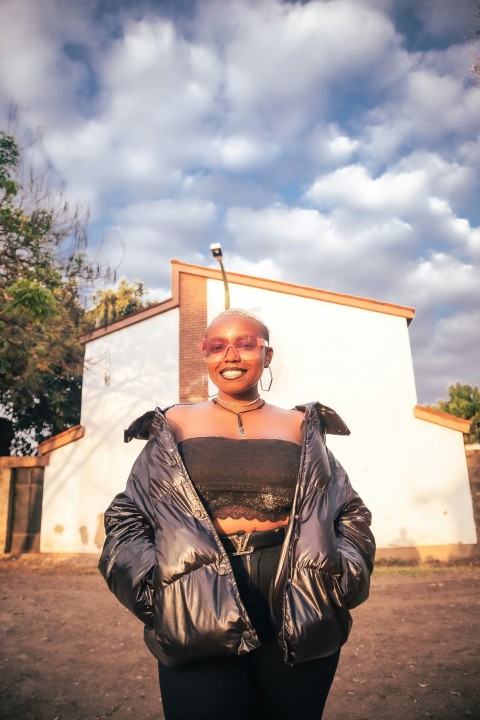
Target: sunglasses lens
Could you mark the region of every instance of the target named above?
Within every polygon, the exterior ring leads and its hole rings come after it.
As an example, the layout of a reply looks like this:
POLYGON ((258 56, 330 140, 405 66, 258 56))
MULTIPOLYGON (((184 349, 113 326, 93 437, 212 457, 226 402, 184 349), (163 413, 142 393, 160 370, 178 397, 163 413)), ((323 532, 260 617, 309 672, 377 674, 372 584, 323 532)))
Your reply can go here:
POLYGON ((230 339, 224 337, 210 338, 204 340, 204 351, 207 357, 214 359, 222 359, 225 355, 229 347, 233 347, 236 353, 241 357, 246 359, 256 357, 260 354, 263 342, 259 343, 259 339, 254 336, 247 335, 240 336, 230 339))

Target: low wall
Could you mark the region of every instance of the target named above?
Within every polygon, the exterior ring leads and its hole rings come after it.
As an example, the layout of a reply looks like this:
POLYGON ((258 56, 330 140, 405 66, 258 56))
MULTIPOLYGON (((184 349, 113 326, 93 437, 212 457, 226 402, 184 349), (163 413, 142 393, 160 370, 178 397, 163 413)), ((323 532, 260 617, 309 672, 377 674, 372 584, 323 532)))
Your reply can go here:
POLYGON ((393 562, 391 563, 419 564, 433 562, 448 562, 465 561, 477 559, 479 555, 478 545, 468 544, 450 544, 452 545, 399 547, 391 548, 378 548, 376 554, 376 561, 393 562))
POLYGON ((11 485, 11 468, 1 464, 2 457, 0 460, 0 552, 5 552, 7 541, 7 537, 9 522, 10 505, 11 485))
POLYGON ((7 457, 0 457, 0 553, 4 553, 9 543, 9 537, 12 513, 12 477, 14 469, 23 468, 42 468, 48 465, 49 461, 48 456, 24 457, 9 456, 7 457))
MULTIPOLYGON (((480 554, 480 549, 478 544, 461 544, 383 548, 377 549, 377 559, 383 561, 413 562, 418 563, 433 561, 448 562, 478 558, 480 554)), ((0 457, 0 552, 5 552, 8 540, 11 506, 12 469, 22 467, 29 467, 44 466, 48 464, 48 456, 38 457, 0 457)), ((480 538, 480 444, 466 446, 466 453, 477 537, 480 538)))
POLYGON ((468 470, 471 490, 474 517, 477 535, 477 546, 480 539, 480 444, 466 445, 466 453, 468 470))
POLYGON ((459 544, 386 548, 377 549, 376 559, 382 561, 413 563, 421 563, 434 561, 447 562, 476 559, 480 558, 480 548, 479 544, 480 536, 480 444, 466 446, 466 454, 476 532, 477 536, 477 544, 459 544))

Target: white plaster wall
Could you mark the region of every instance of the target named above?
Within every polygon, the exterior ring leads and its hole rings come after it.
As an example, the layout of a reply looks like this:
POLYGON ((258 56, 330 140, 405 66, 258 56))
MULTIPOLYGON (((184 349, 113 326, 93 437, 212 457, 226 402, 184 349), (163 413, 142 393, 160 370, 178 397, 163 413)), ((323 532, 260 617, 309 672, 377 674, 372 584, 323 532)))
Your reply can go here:
MULTIPOLYGON (((373 528, 380 548, 476 543, 471 497, 462 434, 413 417, 416 394, 407 324, 404 318, 234 284, 230 285, 231 305, 247 308, 260 315, 270 328, 275 355, 272 364, 274 382, 268 400, 285 408, 316 399, 336 409, 353 433, 348 437, 327 437, 329 446, 348 471, 353 484, 373 512, 373 528)), ((179 321, 178 310, 173 310, 87 344, 81 424, 86 428, 85 438, 53 452, 45 474, 41 552, 98 552, 103 540, 103 512, 113 497, 124 488, 128 472, 144 443, 123 444, 123 430, 134 418, 157 405, 164 406, 178 401, 178 343, 179 321)), ((207 301, 209 321, 224 308, 223 283, 207 280, 207 301)))
MULTIPOLYGON (((471 496, 462 433, 414 418, 413 411, 417 401, 407 322, 405 318, 240 285, 230 284, 231 307, 242 307, 258 314, 271 330, 271 342, 275 353, 272 364, 274 382, 267 400, 285 408, 300 403, 317 400, 335 409, 352 431, 349 437, 326 436, 329 446, 348 472, 353 484, 373 513, 373 528, 379 547, 408 547, 420 545, 442 545, 476 542, 471 496)), ((223 284, 209 279, 207 287, 209 321, 223 309, 223 284)))
POLYGON ((86 429, 84 438, 51 453, 50 464, 45 471, 41 540, 41 552, 98 552, 103 540, 103 513, 113 497, 124 489, 130 468, 143 446, 142 442, 134 441, 128 444, 123 443, 123 431, 135 418, 158 405, 163 407, 178 401, 179 365, 179 312, 174 309, 87 344, 82 402, 81 423, 86 429))
MULTIPOLYGON (((403 448, 405 471, 404 484, 405 510, 402 526, 394 522, 395 516, 383 518, 377 523, 380 537, 388 541, 388 546, 423 545, 440 545, 450 543, 473 543, 477 542, 465 449, 462 433, 414 417, 410 427, 410 444, 403 448), (398 527, 398 535, 392 539, 390 535, 392 526, 398 527), (406 542, 410 537, 414 542, 406 542)), ((387 547, 387 541, 382 546, 387 547)))

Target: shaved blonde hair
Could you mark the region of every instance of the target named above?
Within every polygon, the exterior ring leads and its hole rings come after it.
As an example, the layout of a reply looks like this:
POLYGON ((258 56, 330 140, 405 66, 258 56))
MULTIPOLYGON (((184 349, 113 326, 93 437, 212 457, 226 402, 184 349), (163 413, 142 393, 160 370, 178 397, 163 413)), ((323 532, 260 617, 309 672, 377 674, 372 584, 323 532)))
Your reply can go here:
POLYGON ((256 321, 259 325, 261 329, 263 338, 269 342, 270 333, 269 329, 263 321, 257 316, 253 313, 249 311, 245 310, 241 308, 231 308, 221 312, 212 320, 210 324, 211 324, 216 320, 220 318, 235 315, 240 316, 256 321))

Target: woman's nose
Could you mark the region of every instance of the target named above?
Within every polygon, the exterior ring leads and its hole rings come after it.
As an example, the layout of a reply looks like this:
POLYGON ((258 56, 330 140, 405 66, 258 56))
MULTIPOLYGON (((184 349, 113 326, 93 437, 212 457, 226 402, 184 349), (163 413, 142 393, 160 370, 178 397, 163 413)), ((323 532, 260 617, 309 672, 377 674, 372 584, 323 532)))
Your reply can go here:
POLYGON ((235 361, 240 360, 240 356, 238 352, 232 343, 227 346, 227 347, 225 351, 224 360, 233 361, 235 361))

